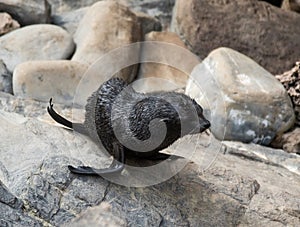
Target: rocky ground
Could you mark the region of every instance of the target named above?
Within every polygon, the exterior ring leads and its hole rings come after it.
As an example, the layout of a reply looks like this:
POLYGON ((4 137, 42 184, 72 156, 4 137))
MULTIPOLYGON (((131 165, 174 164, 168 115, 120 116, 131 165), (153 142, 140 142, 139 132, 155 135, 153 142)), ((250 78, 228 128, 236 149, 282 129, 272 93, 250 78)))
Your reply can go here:
POLYGON ((4 1, 0 2, 0 39, 0 133, 1 139, 0 154, 0 226, 217 226, 300 226, 300 172, 299 87, 300 75, 299 64, 300 52, 299 1, 294 0, 274 1, 247 0, 243 1, 177 0, 144 0, 96 1, 46 0, 14 1, 4 1), (154 165, 154 169, 126 167, 119 177, 108 179, 73 175, 69 172, 67 165, 92 165, 102 169, 112 162, 89 138, 57 126, 46 113, 49 97, 53 98, 58 111, 73 120, 83 121, 85 99, 103 82, 114 74, 129 82, 135 81, 134 88, 139 91, 175 90, 186 93, 200 103, 212 124, 210 132, 183 138, 163 152, 174 153, 187 159, 167 160, 165 166, 154 165))

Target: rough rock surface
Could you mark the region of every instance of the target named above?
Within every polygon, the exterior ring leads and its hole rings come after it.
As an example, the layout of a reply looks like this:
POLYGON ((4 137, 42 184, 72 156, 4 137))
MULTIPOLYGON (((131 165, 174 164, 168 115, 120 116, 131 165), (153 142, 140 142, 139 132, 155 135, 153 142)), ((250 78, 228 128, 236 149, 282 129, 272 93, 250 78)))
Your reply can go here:
POLYGON ((8 71, 6 67, 6 66, 2 60, 0 60, 0 92, 12 93, 12 76, 8 71))
POLYGON ((206 108, 210 109, 212 126, 211 130, 218 139, 232 140, 246 142, 252 142, 267 145, 274 139, 276 135, 282 134, 293 126, 295 117, 291 101, 286 91, 282 85, 276 78, 248 57, 233 50, 228 48, 220 48, 215 50, 199 65, 195 69, 187 86, 186 93, 192 97, 196 98, 200 104, 206 108))
MULTIPOLYGON (((66 166, 70 164, 98 164, 99 168, 109 165, 110 161, 105 158, 95 145, 85 137, 57 127, 38 121, 45 112, 46 104, 16 98, 7 94, 0 93, 0 134, 1 138, 0 157, 0 180, 4 183, 0 185, 0 209, 5 209, 0 214, 3 225, 11 222, 26 226, 35 226, 48 225, 61 226, 70 222, 92 223, 95 213, 90 217, 89 211, 80 219, 71 220, 78 214, 92 206, 105 206, 109 203, 116 221, 120 218, 126 221, 126 226, 234 226, 238 225, 263 226, 298 226, 300 222, 299 218, 300 186, 300 159, 298 155, 288 154, 280 150, 269 149, 256 145, 248 145, 231 142, 226 142, 215 162, 209 169, 200 173, 196 164, 189 163, 180 173, 168 180, 157 185, 144 188, 133 188, 117 185, 96 177, 76 176, 70 173, 66 166), (22 203, 26 209, 18 209, 22 203), (9 217, 10 212, 15 215, 9 217), (19 112, 21 115, 12 112, 19 112)), ((195 162, 202 159, 199 146, 194 156, 195 162)), ((110 215, 105 212, 98 217, 110 218, 110 215)), ((97 218, 95 226, 102 225, 97 220, 104 220, 97 218)))
POLYGON ((14 68, 19 64, 26 61, 35 60, 54 60, 67 59, 73 53, 75 46, 72 38, 66 31, 59 27, 54 25, 30 25, 11 32, 10 33, 0 37, 0 55, 7 67, 10 72, 13 72, 14 68))
POLYGON ((0 13, 0 35, 2 35, 14 30, 20 27, 19 23, 15 20, 13 20, 11 16, 7 13, 0 13))
POLYGON ((50 22, 51 8, 47 0, 30 0, 30 4, 28 1, 18 0, 10 1, 12 0, 1 0, 0 5, 0 12, 7 12, 23 26, 33 24, 39 24, 46 23, 50 22))
POLYGON ((72 35, 74 35, 77 29, 80 22, 86 13, 89 7, 85 7, 73 11, 62 13, 58 15, 54 15, 52 18, 52 23, 59 26, 63 28, 67 31, 72 35))
MULTIPOLYGON (((173 90, 185 88, 188 77, 188 75, 178 69, 168 65, 162 64, 159 61, 160 58, 168 58, 167 53, 163 50, 157 54, 157 63, 141 63, 137 80, 143 80, 140 82, 142 86, 137 89, 144 92, 158 91, 162 91, 173 90)), ((145 42, 163 42, 172 44, 182 48, 187 48, 176 33, 168 32, 150 32, 145 37, 145 42)), ((150 54, 147 49, 142 52, 143 56, 144 55, 150 54)), ((174 52, 170 52, 173 58, 177 53, 175 48, 174 52)), ((172 46, 168 47, 172 49, 172 46)))
POLYGON ((201 1, 195 0, 188 1, 182 0, 178 0, 175 7, 172 24, 172 30, 178 33, 189 46, 191 50, 202 58, 206 57, 211 51, 219 47, 225 46, 236 50, 250 57, 270 72, 274 74, 282 73, 299 59, 299 55, 300 43, 300 26, 298 22, 300 18, 299 14, 288 12, 273 6, 265 2, 249 0, 217 1, 205 0, 201 1))
POLYGON ((293 103, 296 117, 296 121, 295 123, 300 126, 300 62, 297 62, 294 68, 280 75, 276 75, 276 78, 283 84, 289 95, 290 96, 293 103))
POLYGON ((140 12, 134 12, 136 15, 141 26, 141 28, 143 35, 145 35, 150 32, 155 31, 160 31, 162 30, 162 26, 161 22, 157 19, 153 17, 152 17, 147 14, 140 12))
POLYGON ((33 99, 46 102, 52 97, 56 103, 60 103, 68 105, 72 105, 75 93, 80 91, 76 90, 78 84, 81 78, 82 78, 88 67, 85 65, 78 62, 73 61, 61 60, 55 61, 29 61, 21 64, 17 66, 14 72, 13 77, 13 87, 14 95, 19 96, 25 98, 33 99))
POLYGON ((142 1, 138 0, 123 0, 123 4, 127 4, 130 8, 136 11, 140 11, 145 13, 151 16, 159 19, 162 24, 163 28, 164 32, 165 31, 169 30, 170 25, 172 16, 173 7, 175 3, 175 0, 167 0, 163 1, 159 0, 146 0, 142 1))
POLYGON ((89 6, 99 1, 100 0, 75 0, 77 1, 71 0, 49 0, 47 1, 51 4, 52 12, 55 15, 59 15, 65 12, 68 12, 76 10, 84 7, 89 6))
POLYGON ((126 225, 124 220, 118 217, 111 211, 111 207, 109 203, 102 202, 101 205, 90 208, 80 214, 70 222, 67 224, 63 226, 66 227, 74 227, 93 226, 97 226, 102 225, 100 226, 115 227, 125 227, 126 225))
POLYGON ((300 129, 299 127, 295 127, 295 128, 287 132, 282 135, 277 136, 273 142, 272 142, 271 146, 275 148, 279 148, 282 149, 287 152, 291 153, 295 153, 300 154, 300 129))

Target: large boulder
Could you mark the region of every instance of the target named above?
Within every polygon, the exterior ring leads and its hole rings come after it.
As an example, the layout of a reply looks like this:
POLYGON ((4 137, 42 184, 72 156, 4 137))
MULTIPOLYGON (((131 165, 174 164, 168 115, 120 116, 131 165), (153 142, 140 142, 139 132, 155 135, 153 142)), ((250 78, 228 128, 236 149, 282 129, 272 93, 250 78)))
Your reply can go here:
POLYGON ((7 12, 23 26, 33 24, 39 24, 46 23, 50 22, 51 11, 51 7, 48 2, 47 0, 30 0, 30 2, 21 0, 13 0, 15 1, 7 0, 2 0, 0 3, 0 12, 7 12))
POLYGON ((17 65, 26 61, 37 60, 54 60, 67 59, 73 53, 75 46, 72 37, 63 29, 57 26, 53 25, 30 25, 11 32, 1 37, 0 38, 0 55, 5 64, 6 64, 9 71, 12 72, 17 65))
POLYGON ((141 32, 136 15, 126 7, 114 1, 100 1, 89 8, 85 15, 81 21, 77 30, 74 36, 75 43, 78 45, 75 53, 72 58, 73 60, 85 63, 91 65, 103 55, 116 48, 141 40, 141 32))
POLYGON ((295 117, 291 101, 286 91, 280 82, 272 75, 248 57, 233 50, 228 48, 220 48, 215 50, 197 66, 192 74, 188 85, 186 91, 190 96, 194 97, 206 108, 210 109, 212 126, 211 129, 215 136, 219 139, 258 143, 268 145, 274 139, 276 135, 281 134, 291 128, 294 123, 295 117))
POLYGON ((74 97, 76 92, 81 92, 76 90, 78 84, 86 71, 88 67, 85 65, 78 62, 65 60, 59 60, 55 61, 29 61, 21 64, 17 66, 14 72, 13 77, 13 87, 14 95, 29 99, 33 99, 41 101, 48 102, 50 98, 54 99, 55 103, 60 103, 68 105, 72 105, 74 97))
POLYGON ((190 46, 191 50, 202 58, 206 57, 209 52, 219 47, 225 46, 236 50, 250 57, 270 72, 274 74, 281 73, 290 68, 293 63, 297 61, 299 57, 300 41, 300 24, 299 26, 300 15, 295 13, 288 12, 262 1, 244 0, 242 1, 238 0, 226 1, 194 0, 188 1, 182 0, 178 0, 174 9, 174 14, 172 24, 172 30, 180 34, 183 38, 190 46))
MULTIPOLYGON (((298 215, 299 211, 300 178, 299 174, 299 157, 279 150, 269 149, 256 145, 246 145, 239 143, 223 143, 223 152, 219 153, 213 165, 204 172, 200 171, 198 165, 190 163, 178 174, 165 182, 142 188, 126 187, 112 183, 100 177, 92 177, 72 175, 66 165, 97 165, 98 169, 108 166, 111 162, 97 146, 87 138, 78 134, 38 121, 45 118, 46 104, 20 99, 0 92, 0 135, 1 139, 0 154, 0 188, 0 210, 1 226, 10 223, 26 226, 39 226, 43 223, 59 226, 69 223, 69 226, 89 224, 100 226, 107 220, 111 220, 111 226, 115 223, 122 224, 124 219, 130 226, 156 226, 160 225, 165 226, 231 226, 242 225, 263 226, 285 225, 296 226, 300 224, 298 215), (77 218, 75 216, 87 210, 77 218), (108 202, 110 209, 106 209, 108 202), (88 208, 96 206, 93 210, 88 208)), ((203 147, 198 146, 192 159, 197 163, 202 160, 202 153, 209 155, 203 147)), ((192 137, 189 144, 198 143, 198 137, 192 137)), ((125 169, 120 177, 129 177, 125 169)), ((186 149, 190 151, 190 144, 186 149)), ((158 169, 157 175, 161 174, 158 169)))

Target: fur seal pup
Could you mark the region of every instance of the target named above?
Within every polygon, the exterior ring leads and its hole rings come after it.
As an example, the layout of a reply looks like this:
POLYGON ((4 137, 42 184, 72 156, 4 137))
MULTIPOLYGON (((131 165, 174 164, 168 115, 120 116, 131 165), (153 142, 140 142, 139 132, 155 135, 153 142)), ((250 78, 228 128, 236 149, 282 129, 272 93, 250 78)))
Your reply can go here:
POLYGON ((184 135, 199 133, 204 131, 210 127, 210 122, 203 115, 203 109, 192 99, 186 95, 174 92, 157 92, 144 94, 137 92, 123 80, 119 78, 112 78, 104 83, 88 99, 85 108, 86 110, 84 123, 74 123, 60 116, 53 108, 52 99, 50 99, 50 104, 47 109, 51 117, 57 122, 75 131, 89 136, 94 140, 100 139, 103 146, 114 158, 112 164, 107 169, 100 169, 84 166, 80 166, 76 168, 72 166, 68 166, 70 171, 77 174, 95 175, 110 174, 120 172, 124 169, 125 158, 132 156, 138 158, 153 160, 164 160, 171 156, 158 152, 167 147, 184 135))

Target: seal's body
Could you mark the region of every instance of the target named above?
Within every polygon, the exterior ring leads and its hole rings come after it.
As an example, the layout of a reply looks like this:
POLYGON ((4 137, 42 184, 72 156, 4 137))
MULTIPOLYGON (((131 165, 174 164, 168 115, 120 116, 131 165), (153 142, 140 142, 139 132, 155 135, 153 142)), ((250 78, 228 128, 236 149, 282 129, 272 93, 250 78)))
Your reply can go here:
POLYGON ((172 92, 159 92, 143 94, 135 92, 133 88, 129 86, 121 78, 112 78, 101 85, 87 100, 85 119, 84 123, 73 123, 65 119, 56 113, 50 99, 50 105, 47 110, 54 120, 66 126, 89 136, 94 140, 98 140, 115 160, 111 166, 107 169, 96 169, 89 167, 81 167, 75 168, 69 165, 69 168, 72 172, 82 174, 101 174, 118 172, 122 170, 124 166, 125 158, 131 156, 149 159, 165 159, 170 156, 158 152, 167 147, 184 135, 198 133, 203 131, 210 127, 210 122, 204 118, 202 108, 193 100, 184 94, 172 92))

